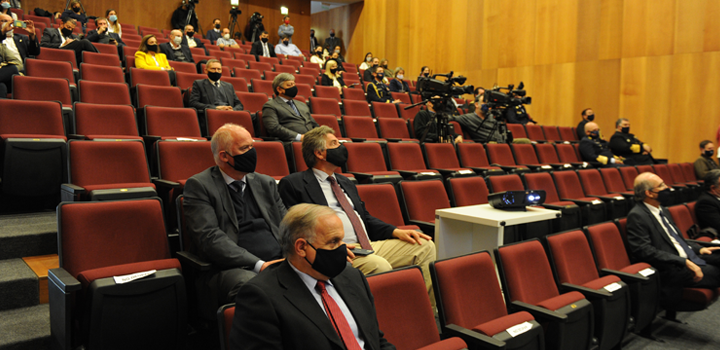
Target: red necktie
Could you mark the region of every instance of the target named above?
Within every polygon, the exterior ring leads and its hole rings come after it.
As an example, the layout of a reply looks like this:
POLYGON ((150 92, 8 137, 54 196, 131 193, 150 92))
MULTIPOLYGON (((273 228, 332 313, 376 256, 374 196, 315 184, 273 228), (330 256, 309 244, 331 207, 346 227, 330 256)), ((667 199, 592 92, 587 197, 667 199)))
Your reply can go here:
POLYGON ((360 220, 353 209, 342 190, 336 181, 331 175, 328 179, 331 185, 332 190, 343 210, 347 215, 355 232, 362 249, 372 250, 372 247, 365 231, 364 230, 360 220))
POLYGON ((320 293, 323 305, 328 317, 333 325, 337 334, 339 335, 347 350, 361 350, 361 349, 342 311, 332 297, 328 294, 325 286, 326 282, 322 281, 318 281, 316 287, 320 293))

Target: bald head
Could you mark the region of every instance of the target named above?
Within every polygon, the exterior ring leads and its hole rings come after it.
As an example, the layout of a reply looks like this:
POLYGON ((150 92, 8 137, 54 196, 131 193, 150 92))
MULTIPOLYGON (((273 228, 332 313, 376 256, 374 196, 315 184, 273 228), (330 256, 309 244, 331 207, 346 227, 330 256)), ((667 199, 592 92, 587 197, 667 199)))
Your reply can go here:
POLYGON ((652 198, 648 197, 648 192, 653 189, 663 184, 663 180, 655 174, 646 172, 640 174, 635 178, 633 187, 634 191, 635 200, 638 202, 650 200, 654 200, 657 198, 652 198))
POLYGON ((211 149, 217 165, 221 166, 225 165, 226 160, 222 160, 221 153, 234 154, 231 149, 237 146, 243 146, 249 144, 251 145, 253 141, 251 134, 243 127, 232 123, 228 123, 217 129, 211 140, 211 149))
POLYGON ((585 124, 584 130, 585 134, 589 136, 596 131, 600 132, 599 131, 599 127, 596 123, 592 122, 589 122, 585 124))
POLYGON ((13 20, 11 16, 3 14, 0 14, 0 30, 1 30, 3 34, 7 32, 13 28, 12 26, 13 20))

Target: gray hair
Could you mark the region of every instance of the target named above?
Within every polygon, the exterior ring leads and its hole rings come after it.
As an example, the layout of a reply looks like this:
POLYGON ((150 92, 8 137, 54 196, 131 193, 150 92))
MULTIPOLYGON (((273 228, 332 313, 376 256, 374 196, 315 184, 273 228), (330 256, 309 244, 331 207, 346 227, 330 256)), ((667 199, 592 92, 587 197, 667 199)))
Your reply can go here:
POLYGON ((294 206, 289 209, 280 224, 279 230, 280 232, 280 241, 284 256, 288 258, 295 255, 295 250, 294 246, 297 239, 303 238, 312 243, 316 237, 315 230, 319 219, 322 217, 335 214, 334 210, 327 206, 306 203, 302 203, 294 206))
POLYGON ((703 180, 704 180, 704 189, 707 191, 711 190, 711 186, 716 186, 718 185, 718 181, 720 178, 720 169, 714 169, 707 172, 703 180))
POLYGON ((231 123, 227 123, 222 126, 216 130, 211 139, 211 150, 216 164, 220 164, 219 152, 222 150, 228 151, 229 146, 234 140, 234 132, 241 130, 246 130, 245 128, 239 125, 231 123))
POLYGON ((629 121, 629 119, 625 118, 619 118, 615 123, 615 127, 617 128, 621 123, 625 121, 629 121))
POLYGON ((325 125, 322 125, 309 131, 303 135, 302 146, 302 153, 304 161, 309 168, 313 168, 317 161, 315 155, 315 151, 323 151, 327 148, 326 135, 335 133, 333 129, 325 125))
POLYGON ((647 172, 639 175, 635 179, 633 188, 634 192, 634 197, 637 203, 644 201, 646 197, 646 191, 650 190, 653 188, 652 184, 648 178, 646 174, 652 174, 647 172))
POLYGON ((183 34, 183 32, 179 29, 174 29, 172 30, 171 30, 170 34, 172 34, 176 36, 182 36, 183 34))
POLYGON ((288 73, 280 73, 280 74, 276 76, 273 80, 272 85, 273 90, 275 94, 279 95, 277 88, 283 83, 287 81, 293 81, 296 79, 295 78, 292 74, 288 73))

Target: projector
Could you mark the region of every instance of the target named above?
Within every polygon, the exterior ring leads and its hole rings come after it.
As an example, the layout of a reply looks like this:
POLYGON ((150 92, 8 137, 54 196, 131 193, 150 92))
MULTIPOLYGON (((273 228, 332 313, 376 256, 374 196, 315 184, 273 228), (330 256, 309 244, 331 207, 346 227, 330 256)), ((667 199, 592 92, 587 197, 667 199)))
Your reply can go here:
POLYGON ((525 191, 508 191, 493 193, 488 195, 489 204, 494 208, 503 210, 514 211, 526 211, 526 206, 539 205, 545 202, 546 192, 543 190, 527 190, 525 191))

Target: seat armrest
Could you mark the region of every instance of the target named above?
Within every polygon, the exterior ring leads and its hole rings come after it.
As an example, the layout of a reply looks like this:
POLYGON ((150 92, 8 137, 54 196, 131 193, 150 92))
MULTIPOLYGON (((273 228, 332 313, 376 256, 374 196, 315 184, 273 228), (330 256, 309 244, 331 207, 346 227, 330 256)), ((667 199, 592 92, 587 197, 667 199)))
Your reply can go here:
POLYGON ((454 324, 449 324, 444 327, 442 333, 445 338, 454 337, 460 338, 468 344, 473 349, 477 348, 480 349, 506 349, 506 343, 489 336, 459 326, 454 324))
POLYGON ((199 257, 192 253, 185 251, 176 252, 178 260, 180 261, 183 266, 188 266, 188 267, 197 271, 209 271, 212 265, 212 264, 203 260, 199 257))
POLYGON ((354 175, 359 180, 364 180, 373 177, 373 175, 368 173, 356 172, 351 172, 347 172, 354 175))
POLYGON ((389 142, 399 142, 403 140, 400 138, 384 138, 389 142))
POLYGON ((411 225, 415 225, 419 227, 420 227, 421 231, 427 235, 434 237, 435 235, 435 225, 436 224, 417 220, 408 220, 408 224, 411 225))
POLYGON ((151 146, 155 144, 154 143, 162 139, 160 136, 148 135, 143 135, 142 137, 146 147, 153 147, 151 146))
POLYGON ((605 268, 600 270, 600 275, 603 276, 612 275, 616 276, 626 283, 634 283, 641 282, 649 280, 649 278, 638 274, 631 274, 615 270, 607 269, 605 268))
POLYGON ((82 187, 72 184, 61 184, 61 189, 66 192, 70 193, 74 195, 79 195, 84 193, 85 189, 82 187))
POLYGON ((596 204, 590 201, 586 201, 574 199, 566 198, 561 198, 562 201, 570 201, 576 203, 574 204, 583 205, 594 205, 596 204))
POLYGON ((85 135, 73 134, 69 134, 68 137, 68 139, 75 140, 83 140, 85 139, 85 135))
MULTIPOLYGON (((539 206, 541 206, 547 209, 560 210, 564 210, 569 208, 565 206, 554 205, 550 204, 542 204, 539 206)), ((573 208, 577 208, 577 206, 573 206, 575 207, 570 207, 573 208)))
POLYGON ((81 290, 81 285, 79 281, 63 268, 57 268, 48 270, 48 279, 55 285, 64 293, 70 293, 81 290))
POLYGON ((397 172, 404 178, 406 178, 414 176, 418 174, 417 172, 402 170, 392 169, 392 171, 396 171, 397 172))
POLYGON ((611 297, 613 294, 602 289, 596 290, 581 286, 568 283, 562 283, 561 288, 565 292, 572 291, 576 291, 582 293, 588 300, 595 299, 603 299, 611 297))
POLYGON ((367 140, 364 138, 349 138, 353 141, 351 142, 363 142, 367 140))
MULTIPOLYGON (((703 247, 720 247, 720 243, 716 243, 703 241, 688 239, 685 241, 695 243, 703 247)), ((700 256, 702 259, 702 256, 701 255, 697 255, 700 256)))
POLYGON ((534 318, 540 322, 540 320, 556 322, 563 322, 567 319, 567 315, 551 310, 519 301, 512 301, 511 304, 511 309, 515 311, 525 311, 531 314, 534 318))
POLYGON ((482 176, 495 175, 499 175, 506 174, 504 173, 506 172, 501 169, 489 169, 477 167, 465 167, 471 169, 477 174, 482 176))
POLYGON ((180 188, 180 183, 162 179, 153 178, 152 181, 156 186, 161 187, 168 189, 180 188))

